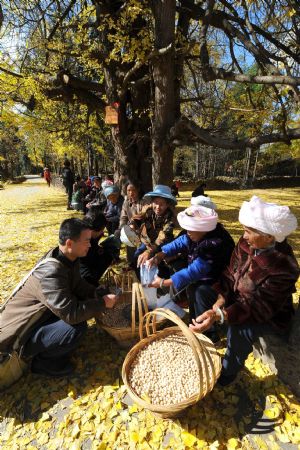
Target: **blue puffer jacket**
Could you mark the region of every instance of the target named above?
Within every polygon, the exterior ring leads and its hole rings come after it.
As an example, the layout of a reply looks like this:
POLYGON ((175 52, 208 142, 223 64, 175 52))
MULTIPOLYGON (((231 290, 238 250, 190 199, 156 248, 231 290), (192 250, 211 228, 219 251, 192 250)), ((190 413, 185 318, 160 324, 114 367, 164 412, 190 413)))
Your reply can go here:
POLYGON ((191 283, 202 281, 203 283, 212 284, 216 282, 219 278, 221 273, 229 262, 234 246, 234 242, 231 236, 219 222, 216 229, 206 234, 202 240, 198 242, 194 242, 185 234, 179 237, 170 243, 163 246, 162 251, 169 257, 180 253, 188 257, 188 266, 180 270, 171 276, 174 285, 177 290, 180 290, 191 283))

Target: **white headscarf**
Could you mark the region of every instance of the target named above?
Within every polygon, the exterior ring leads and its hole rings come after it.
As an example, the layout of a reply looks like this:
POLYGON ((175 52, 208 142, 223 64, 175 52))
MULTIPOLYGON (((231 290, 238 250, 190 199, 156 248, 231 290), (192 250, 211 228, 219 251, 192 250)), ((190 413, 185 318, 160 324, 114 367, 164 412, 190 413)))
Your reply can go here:
POLYGON ((291 233, 297 228, 297 219, 291 212, 288 206, 282 206, 272 203, 266 203, 257 196, 253 196, 249 202, 245 201, 243 203, 239 213, 239 219, 240 223, 247 227, 250 227, 273 236, 277 242, 282 242, 291 233))
POLYGON ((204 206, 208 208, 215 209, 213 210, 217 209, 217 205, 212 201, 210 197, 202 195, 199 196, 191 198, 191 205, 195 205, 204 206))
POLYGON ((213 209, 202 206, 190 206, 190 207, 181 212, 177 216, 178 222, 181 227, 182 228, 189 231, 199 231, 208 232, 213 230, 216 228, 218 220, 218 215, 213 209))

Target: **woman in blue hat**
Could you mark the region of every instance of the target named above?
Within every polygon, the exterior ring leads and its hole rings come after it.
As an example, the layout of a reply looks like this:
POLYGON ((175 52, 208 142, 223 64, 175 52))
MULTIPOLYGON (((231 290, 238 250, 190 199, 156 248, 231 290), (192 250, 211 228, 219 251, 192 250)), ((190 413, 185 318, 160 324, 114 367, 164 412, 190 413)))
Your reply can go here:
POLYGON ((143 208, 141 213, 133 216, 130 222, 130 226, 139 234, 142 244, 136 251, 133 264, 137 267, 143 264, 157 253, 161 251, 161 246, 173 240, 174 238, 173 232, 176 222, 176 218, 174 208, 177 202, 175 197, 171 193, 170 187, 163 185, 156 185, 154 190, 145 194, 144 198, 150 200, 150 203, 143 208))
POLYGON ((107 222, 107 228, 109 235, 113 234, 118 229, 121 211, 124 200, 123 196, 120 193, 120 188, 116 185, 112 185, 105 187, 103 192, 107 200, 107 204, 104 210, 104 214, 106 218, 107 222))

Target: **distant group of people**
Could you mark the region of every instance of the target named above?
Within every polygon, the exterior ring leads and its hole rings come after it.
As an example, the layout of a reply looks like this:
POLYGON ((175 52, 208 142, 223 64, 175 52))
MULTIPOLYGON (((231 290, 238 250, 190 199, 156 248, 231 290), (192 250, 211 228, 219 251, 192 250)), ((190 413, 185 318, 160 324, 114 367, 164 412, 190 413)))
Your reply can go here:
MULTIPOLYGON (((255 341, 266 333, 287 333, 293 313, 292 295, 299 273, 299 267, 286 237, 297 228, 297 220, 288 207, 266 202, 256 196, 243 203, 239 213, 239 220, 244 229, 243 235, 236 246, 229 232, 219 221, 216 204, 205 193, 203 184, 190 201, 190 205, 179 213, 175 214, 176 196, 169 186, 158 185, 144 196, 134 182, 127 181, 125 199, 113 180, 96 177, 92 180, 73 180, 72 187, 75 193, 89 184, 90 191, 84 196, 85 214, 83 219, 66 219, 61 225, 59 233, 59 245, 44 256, 18 291, 8 300, 1 314, 0 327, 0 353, 9 355, 13 349, 26 361, 31 361, 31 371, 52 376, 66 375, 72 370, 69 356, 85 332, 87 320, 100 314, 104 307, 112 308, 119 298, 99 289, 99 279, 112 262, 118 261, 121 242, 122 229, 127 226, 138 236, 137 246, 127 247, 128 264, 139 276, 139 267, 145 264, 158 267, 158 274, 150 286, 160 289, 168 289, 172 286, 177 292, 185 289, 189 303, 190 329, 195 332, 203 332, 214 342, 219 339, 218 323, 227 323, 227 347, 219 383, 224 386, 232 382, 243 367, 255 341), (179 224, 181 231, 175 239, 174 230, 179 224), (109 238, 100 241, 107 227, 109 238)), ((64 180, 68 178, 66 165, 64 180)))

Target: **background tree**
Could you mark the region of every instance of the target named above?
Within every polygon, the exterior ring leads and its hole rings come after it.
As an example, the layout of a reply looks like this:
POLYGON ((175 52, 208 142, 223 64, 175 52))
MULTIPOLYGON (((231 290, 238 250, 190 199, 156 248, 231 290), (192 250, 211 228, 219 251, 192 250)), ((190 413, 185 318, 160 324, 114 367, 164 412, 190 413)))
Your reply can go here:
MULTIPOLYGON (((108 133, 104 123, 104 105, 118 104, 119 124, 110 128, 112 156, 117 180, 128 176, 148 189, 151 183, 151 168, 153 182, 170 183, 173 177, 173 154, 177 146, 199 143, 216 148, 244 150, 257 149, 263 144, 281 141, 290 144, 292 140, 300 138, 300 129, 291 125, 291 120, 297 112, 296 106, 299 99, 299 5, 292 0, 283 3, 281 0, 229 2, 222 0, 199 2, 192 0, 106 1, 94 0, 88 1, 68 0, 47 2, 36 0, 3 1, 4 18, 4 34, 19 33, 12 53, 2 52, 0 84, 5 97, 27 106, 27 111, 50 111, 55 103, 87 108, 85 118, 78 114, 78 119, 88 128, 92 120, 100 133, 108 133)), ((88 144, 94 148, 98 133, 94 133, 88 144)))

